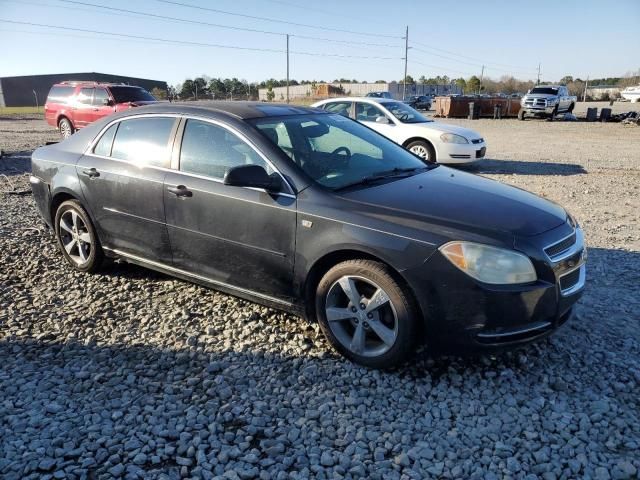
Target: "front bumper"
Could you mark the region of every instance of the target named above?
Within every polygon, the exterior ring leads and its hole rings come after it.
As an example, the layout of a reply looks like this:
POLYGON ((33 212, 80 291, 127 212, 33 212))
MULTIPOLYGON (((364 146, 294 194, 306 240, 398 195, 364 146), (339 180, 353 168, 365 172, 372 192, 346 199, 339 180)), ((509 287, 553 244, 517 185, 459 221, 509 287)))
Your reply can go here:
POLYGON ((538 275, 538 280, 530 284, 520 285, 489 285, 476 281, 452 265, 440 252, 436 251, 422 267, 405 272, 410 284, 415 288, 425 319, 426 341, 433 350, 443 353, 472 353, 489 349, 498 349, 520 345, 548 336, 572 317, 574 304, 580 299, 585 287, 586 271, 584 249, 580 232, 573 248, 563 253, 559 260, 552 260, 544 254, 544 237, 535 248, 540 254, 532 259, 538 275))
POLYGON ((460 144, 442 143, 437 152, 437 162, 444 164, 469 164, 480 160, 484 158, 486 154, 486 144, 484 141, 479 143, 460 144))
POLYGON ((534 105, 525 105, 521 106, 522 110, 527 113, 538 114, 552 114, 556 106, 555 104, 553 105, 544 106, 534 105))

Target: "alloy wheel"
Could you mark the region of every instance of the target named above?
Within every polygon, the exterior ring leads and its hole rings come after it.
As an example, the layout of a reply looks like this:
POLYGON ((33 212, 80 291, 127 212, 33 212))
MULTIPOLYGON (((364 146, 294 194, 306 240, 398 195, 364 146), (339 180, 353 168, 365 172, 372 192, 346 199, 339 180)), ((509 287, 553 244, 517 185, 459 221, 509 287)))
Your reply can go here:
POLYGON ((59 126, 61 134, 63 138, 67 138, 71 136, 72 132, 71 126, 69 122, 64 120, 62 120, 59 126))
POLYGON ((69 209, 62 214, 59 221, 59 233, 62 245, 68 256, 76 265, 81 266, 88 262, 93 246, 92 238, 86 225, 82 218, 75 209, 69 209))
POLYGON ((355 354, 367 357, 374 357, 384 354, 395 344, 398 334, 398 316, 388 294, 371 280, 357 276, 341 276, 330 288, 327 294, 325 305, 325 315, 331 331, 341 344, 355 354))
POLYGON ((429 153, 426 147, 422 145, 416 145, 412 147, 411 146, 410 151, 421 158, 428 160, 429 158, 429 153))

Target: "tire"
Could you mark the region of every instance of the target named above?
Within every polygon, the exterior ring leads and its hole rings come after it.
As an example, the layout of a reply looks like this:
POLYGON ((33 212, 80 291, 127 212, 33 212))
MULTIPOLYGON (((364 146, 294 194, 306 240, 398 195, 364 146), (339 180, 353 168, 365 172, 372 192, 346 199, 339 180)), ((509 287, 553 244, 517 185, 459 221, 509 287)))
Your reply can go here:
POLYGON ((69 200, 62 203, 56 211, 54 227, 57 243, 63 255, 69 264, 76 270, 88 273, 97 271, 104 260, 104 254, 94 227, 86 211, 77 200, 69 200))
POLYGON ((575 104, 573 103, 571 103, 567 111, 568 113, 572 113, 575 107, 575 104))
POLYGON ((406 361, 415 351, 415 343, 417 335, 418 315, 411 293, 396 281, 389 268, 383 264, 369 260, 349 260, 336 265, 323 276, 316 289, 315 302, 316 317, 324 334, 335 350, 348 359, 365 367, 383 369, 396 367, 406 361))
POLYGON ((520 109, 518 113, 518 120, 523 121, 525 120, 525 111, 522 109, 520 109))
POLYGON ((553 122, 558 114, 558 106, 556 105, 553 111, 548 118, 548 121, 553 122))
POLYGON ((429 143, 423 140, 415 140, 406 145, 406 149, 418 156, 425 161, 436 162, 436 154, 433 146, 429 143))
POLYGON ((67 138, 71 136, 74 132, 74 128, 69 119, 68 119, 64 117, 59 121, 58 126, 59 130, 62 137, 66 139, 67 138))

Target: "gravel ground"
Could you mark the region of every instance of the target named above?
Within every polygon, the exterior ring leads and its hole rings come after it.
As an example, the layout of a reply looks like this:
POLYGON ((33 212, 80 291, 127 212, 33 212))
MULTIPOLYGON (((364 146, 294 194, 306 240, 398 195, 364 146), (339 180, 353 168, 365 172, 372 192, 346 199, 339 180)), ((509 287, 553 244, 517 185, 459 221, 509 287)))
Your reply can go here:
MULTIPOLYGON (((369 371, 346 362, 331 351, 317 327, 292 316, 126 264, 113 264, 97 275, 76 274, 66 266, 38 219, 30 194, 0 193, 0 478, 225 478, 232 479, 380 478, 550 479, 563 478, 638 479, 640 438, 640 129, 618 125, 506 120, 447 121, 477 129, 489 142, 489 158, 469 170, 527 189, 565 205, 584 224, 590 248, 588 289, 578 307, 576 318, 548 340, 497 357, 431 358, 423 353, 410 365, 396 372, 369 371)), ((0 190, 27 190, 28 153, 40 143, 58 138, 40 119, 0 119, 0 147, 12 155, 0 162, 0 190)))

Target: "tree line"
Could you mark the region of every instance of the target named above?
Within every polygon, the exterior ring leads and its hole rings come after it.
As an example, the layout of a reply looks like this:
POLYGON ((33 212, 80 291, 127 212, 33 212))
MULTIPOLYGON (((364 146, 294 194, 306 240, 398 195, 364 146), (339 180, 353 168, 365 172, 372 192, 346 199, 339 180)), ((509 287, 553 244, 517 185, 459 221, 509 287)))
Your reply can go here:
MULTIPOLYGON (((278 79, 272 78, 258 82, 249 82, 245 79, 231 78, 215 78, 204 75, 192 79, 188 78, 183 83, 169 87, 167 91, 155 89, 151 92, 158 99, 186 100, 205 99, 254 100, 258 99, 258 89, 268 89, 267 98, 272 101, 275 96, 273 88, 287 86, 287 79, 278 79)), ((468 77, 451 78, 445 75, 441 76, 427 77, 423 75, 416 79, 408 74, 404 81, 408 84, 433 85, 446 85, 453 84, 457 86, 466 94, 484 93, 488 94, 501 93, 507 94, 518 93, 525 93, 537 83, 532 80, 521 80, 509 75, 505 75, 496 80, 487 77, 481 78, 475 75, 468 77)), ((593 86, 597 85, 626 86, 640 84, 640 70, 633 72, 629 72, 623 77, 613 77, 589 79, 588 84, 593 86)), ((567 86, 572 95, 581 96, 584 92, 586 80, 567 75, 556 82, 541 81, 540 83, 559 83, 567 86)), ((308 85, 315 89, 315 85, 327 83, 341 84, 356 83, 369 83, 358 79, 337 78, 328 82, 324 80, 289 80, 289 86, 308 85)), ((403 80, 395 81, 377 80, 371 83, 403 83, 403 80)))

